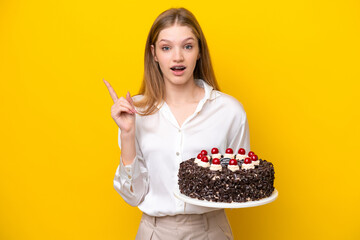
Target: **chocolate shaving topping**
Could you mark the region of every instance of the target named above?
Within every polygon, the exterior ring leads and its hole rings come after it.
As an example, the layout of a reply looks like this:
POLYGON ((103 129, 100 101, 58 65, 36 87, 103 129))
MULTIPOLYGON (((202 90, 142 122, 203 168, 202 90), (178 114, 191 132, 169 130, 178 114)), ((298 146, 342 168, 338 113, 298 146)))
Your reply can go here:
POLYGON ((240 169, 234 172, 233 172, 227 168, 230 159, 224 157, 220 160, 222 167, 222 171, 213 171, 208 168, 201 167, 194 163, 194 158, 181 162, 178 174, 178 184, 181 193, 187 196, 201 200, 204 200, 216 202, 224 202, 228 203, 235 202, 244 202, 257 200, 268 197, 271 195, 274 190, 274 168, 272 163, 265 160, 260 159, 260 164, 253 169, 244 170, 240 168, 244 161, 238 161, 240 169))

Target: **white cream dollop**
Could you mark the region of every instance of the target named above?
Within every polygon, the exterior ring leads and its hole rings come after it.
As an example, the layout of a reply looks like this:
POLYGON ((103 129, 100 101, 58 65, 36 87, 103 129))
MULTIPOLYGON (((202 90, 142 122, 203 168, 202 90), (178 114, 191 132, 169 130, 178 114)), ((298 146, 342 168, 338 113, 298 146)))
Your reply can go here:
POLYGON ((252 161, 253 164, 258 166, 260 162, 260 160, 255 160, 257 161, 252 161))
POLYGON ((246 158, 247 157, 244 153, 244 155, 240 154, 237 154, 236 157, 237 160, 242 160, 246 158))
POLYGON ((252 163, 254 162, 247 164, 243 163, 241 167, 243 167, 241 168, 247 170, 250 169, 254 169, 255 167, 256 166, 252 163))
POLYGON ((197 158, 195 158, 194 162, 197 164, 200 164, 198 163, 202 161, 201 160, 197 158))
POLYGON ((235 171, 239 170, 240 169, 238 165, 230 165, 229 163, 228 168, 228 169, 234 172, 235 171))
POLYGON ((221 164, 211 164, 210 169, 210 170, 217 171, 221 171, 222 169, 222 168, 221 164))
POLYGON ((221 154, 212 154, 212 159, 216 158, 221 159, 221 154))
POLYGON ((200 166, 205 167, 205 168, 210 167, 210 163, 209 162, 205 162, 201 161, 197 164, 200 166))
POLYGON ((224 158, 228 158, 233 159, 234 158, 234 154, 224 154, 224 158))

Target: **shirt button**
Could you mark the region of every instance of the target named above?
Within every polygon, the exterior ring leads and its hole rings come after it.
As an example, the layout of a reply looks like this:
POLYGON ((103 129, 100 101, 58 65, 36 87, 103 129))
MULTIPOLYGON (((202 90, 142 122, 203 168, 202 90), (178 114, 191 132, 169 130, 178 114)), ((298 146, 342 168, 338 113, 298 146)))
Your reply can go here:
POLYGON ((176 152, 176 155, 179 156, 181 154, 178 152, 176 152))
POLYGON ((128 176, 128 179, 131 179, 131 176, 128 176))
POLYGON ((180 133, 181 131, 179 128, 178 132, 180 133))

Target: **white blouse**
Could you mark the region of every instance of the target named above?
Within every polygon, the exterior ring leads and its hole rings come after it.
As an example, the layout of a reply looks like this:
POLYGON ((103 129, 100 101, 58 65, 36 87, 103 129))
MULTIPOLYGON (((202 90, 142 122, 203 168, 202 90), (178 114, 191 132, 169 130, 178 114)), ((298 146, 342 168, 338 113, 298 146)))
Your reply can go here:
MULTIPOLYGON (((147 116, 136 115, 136 157, 131 165, 124 166, 121 157, 114 179, 114 188, 130 206, 137 206, 143 212, 152 216, 160 216, 182 214, 199 214, 216 210, 215 208, 202 207, 186 203, 174 197, 174 192, 178 187, 178 174, 179 164, 183 161, 196 157, 201 150, 207 150, 210 155, 213 147, 218 148, 220 153, 225 153, 226 148, 232 148, 235 154, 240 147, 245 148, 246 152, 250 151, 249 130, 246 114, 241 103, 229 95, 216 91, 204 81, 199 79, 196 83, 205 89, 205 96, 199 103, 194 113, 186 119, 181 128, 165 101, 157 113, 147 116), (129 191, 132 185, 133 192, 129 191)), ((121 146, 119 128, 119 147, 121 146)))

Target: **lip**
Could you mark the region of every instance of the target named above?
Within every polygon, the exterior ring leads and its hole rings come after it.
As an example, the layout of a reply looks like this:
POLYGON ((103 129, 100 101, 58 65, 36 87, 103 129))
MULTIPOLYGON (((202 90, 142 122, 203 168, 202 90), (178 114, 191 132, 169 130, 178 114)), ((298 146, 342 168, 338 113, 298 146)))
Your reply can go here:
POLYGON ((186 69, 186 66, 184 65, 173 65, 170 69, 174 75, 176 76, 180 76, 183 75, 186 69), (180 71, 179 70, 175 70, 177 71, 171 69, 171 68, 175 68, 173 67, 184 67, 184 69, 180 71))
POLYGON ((179 76, 183 75, 186 69, 185 67, 185 69, 180 71, 178 69, 177 71, 171 70, 172 72, 175 76, 179 76))

